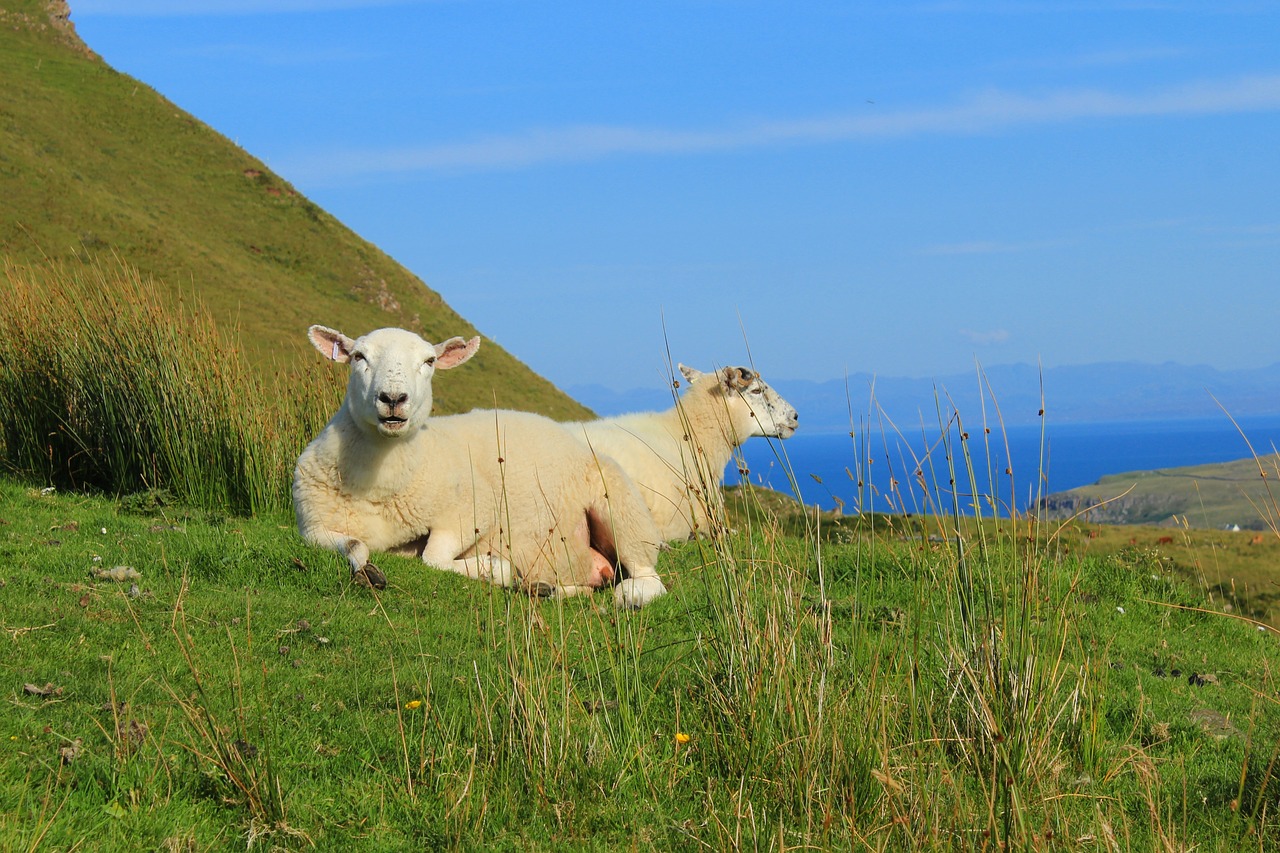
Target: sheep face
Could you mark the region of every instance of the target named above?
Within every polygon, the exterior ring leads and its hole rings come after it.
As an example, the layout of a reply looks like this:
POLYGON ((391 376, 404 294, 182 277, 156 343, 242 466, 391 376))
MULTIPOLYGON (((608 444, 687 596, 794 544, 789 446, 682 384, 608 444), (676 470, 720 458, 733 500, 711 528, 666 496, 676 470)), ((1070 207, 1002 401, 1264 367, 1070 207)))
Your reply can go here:
POLYGON ((351 365, 344 406, 352 418, 363 430, 391 438, 413 433, 425 427, 432 405, 432 379, 436 370, 453 368, 468 360, 478 349, 479 337, 466 341, 457 336, 435 346, 408 330, 390 328, 377 330, 354 340, 335 330, 320 326, 311 326, 308 337, 319 352, 329 360, 351 365))
MULTIPOLYGON (((724 394, 728 400, 740 400, 746 407, 750 417, 751 429, 750 436, 757 436, 787 439, 798 430, 798 412, 754 371, 745 367, 726 367, 714 372, 718 392, 724 394)), ((679 369, 691 386, 706 374, 681 364, 679 369)))

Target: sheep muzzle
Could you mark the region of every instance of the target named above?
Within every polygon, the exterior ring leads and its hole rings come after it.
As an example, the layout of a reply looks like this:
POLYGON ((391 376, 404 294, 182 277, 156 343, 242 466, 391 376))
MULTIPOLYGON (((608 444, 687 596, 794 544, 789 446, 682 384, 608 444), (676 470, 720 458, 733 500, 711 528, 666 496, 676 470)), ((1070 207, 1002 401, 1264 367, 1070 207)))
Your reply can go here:
POLYGON ((394 395, 384 391, 377 394, 376 409, 378 423, 380 430, 386 433, 394 433, 403 429, 408 422, 408 394, 402 392, 394 395))

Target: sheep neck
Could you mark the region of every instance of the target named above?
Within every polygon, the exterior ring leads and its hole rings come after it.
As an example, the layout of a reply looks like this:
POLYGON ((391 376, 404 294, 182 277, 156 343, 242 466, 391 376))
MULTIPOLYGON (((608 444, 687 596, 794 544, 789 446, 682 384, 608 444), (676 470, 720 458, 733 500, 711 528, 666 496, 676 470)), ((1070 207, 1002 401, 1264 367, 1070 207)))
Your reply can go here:
POLYGON ((682 396, 675 407, 664 414, 669 432, 676 437, 689 436, 700 458, 704 459, 709 471, 719 483, 723 481, 723 472, 733 456, 733 451, 752 435, 750 414, 743 403, 728 392, 718 392, 718 380, 713 379, 709 382, 696 383, 682 396))
POLYGON ((424 426, 409 434, 393 437, 384 436, 357 423, 344 406, 338 413, 331 424, 332 430, 325 430, 331 437, 329 452, 334 456, 344 484, 350 490, 370 494, 374 492, 392 494, 401 493, 431 457, 429 430, 424 426))

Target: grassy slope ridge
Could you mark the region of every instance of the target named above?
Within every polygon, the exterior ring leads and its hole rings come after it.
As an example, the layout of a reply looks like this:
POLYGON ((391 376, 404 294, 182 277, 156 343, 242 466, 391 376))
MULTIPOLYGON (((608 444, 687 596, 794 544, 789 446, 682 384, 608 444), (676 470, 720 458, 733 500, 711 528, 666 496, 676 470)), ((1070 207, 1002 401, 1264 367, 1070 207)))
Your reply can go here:
MULTIPOLYGON (((225 328, 240 327, 248 357, 266 373, 312 357, 303 333, 316 321, 356 334, 387 325, 404 326, 435 340, 477 332, 416 277, 296 191, 261 162, 142 83, 111 69, 70 31, 51 22, 50 8, 66 5, 38 0, 6 0, 0 11, 0 193, 5 215, 0 218, 0 254, 15 263, 82 263, 114 256, 162 282, 174 300, 193 292, 225 328)), ((587 411, 491 341, 487 341, 472 367, 438 389, 437 409, 444 412, 497 405, 530 410, 565 419, 586 416, 587 411)))
POLYGON ((1228 462, 1107 475, 1094 484, 1051 495, 1046 499, 1050 518, 1065 518, 1087 509, 1087 521, 1112 524, 1157 524, 1217 528, 1237 525, 1244 529, 1265 530, 1280 491, 1272 485, 1280 472, 1280 456, 1271 455, 1228 462))

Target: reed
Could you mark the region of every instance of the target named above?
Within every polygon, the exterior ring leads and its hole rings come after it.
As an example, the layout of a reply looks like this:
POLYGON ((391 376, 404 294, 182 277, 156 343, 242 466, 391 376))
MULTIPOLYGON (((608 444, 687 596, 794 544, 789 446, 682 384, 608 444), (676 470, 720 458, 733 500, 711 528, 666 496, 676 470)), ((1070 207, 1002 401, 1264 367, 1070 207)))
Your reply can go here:
POLYGON ((0 366, 0 457, 6 470, 26 480, 73 490, 99 490, 116 496, 147 491, 207 509, 244 514, 281 511, 289 507, 288 485, 295 456, 333 408, 331 388, 278 371, 276 383, 261 382, 242 357, 236 331, 219 329, 194 295, 174 305, 153 282, 125 263, 23 267, 6 262, 0 296, 0 331, 7 343, 0 366))

